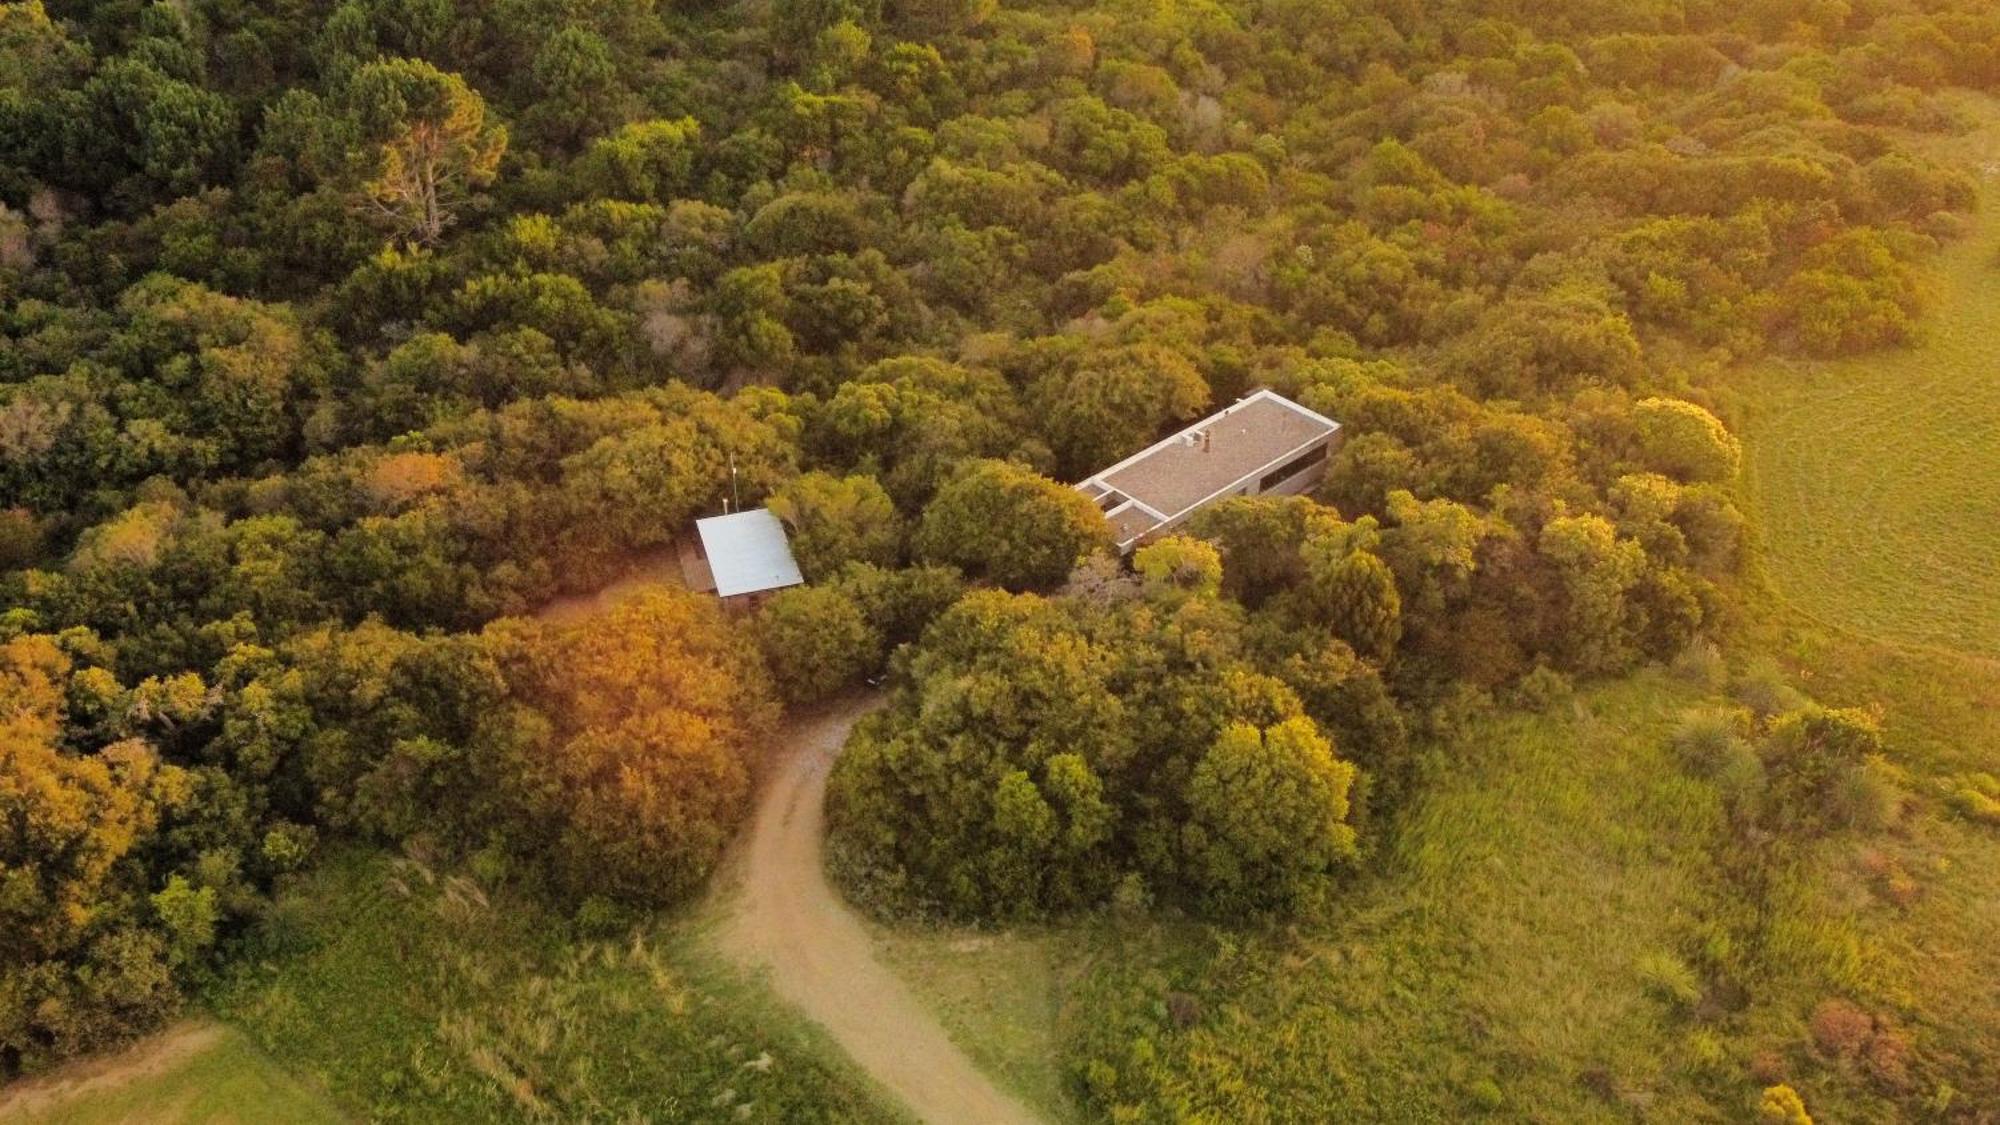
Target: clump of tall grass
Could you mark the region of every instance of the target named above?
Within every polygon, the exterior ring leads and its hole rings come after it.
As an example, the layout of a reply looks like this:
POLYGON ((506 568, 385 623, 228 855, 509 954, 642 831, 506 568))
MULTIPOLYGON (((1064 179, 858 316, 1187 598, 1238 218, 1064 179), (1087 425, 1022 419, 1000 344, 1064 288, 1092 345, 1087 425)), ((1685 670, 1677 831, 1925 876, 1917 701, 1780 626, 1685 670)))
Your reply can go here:
POLYGON ((1698 708, 1685 713, 1670 737, 1670 744, 1682 766, 1696 776, 1713 779, 1727 769, 1732 761, 1746 754, 1755 755, 1743 735, 1749 724, 1749 714, 1739 708, 1698 708))
POLYGON ((1509 702, 1522 710, 1538 713, 1547 713, 1571 701, 1575 694, 1573 682, 1568 676, 1544 664, 1539 664, 1515 684, 1509 694, 1509 702))
POLYGON ((1674 676, 1696 686, 1711 691, 1720 691, 1727 683, 1729 672, 1727 662, 1718 646, 1707 640, 1696 640, 1683 649, 1670 663, 1669 670, 1674 676))
POLYGON ((1843 776, 1830 795, 1829 821, 1837 825, 1866 832, 1877 832, 1897 822, 1904 806, 1904 795, 1897 772, 1881 756, 1872 756, 1843 776))
POLYGON ((1750 710, 1757 719, 1761 721, 1810 703, 1809 697, 1792 686, 1783 671, 1773 662, 1764 658, 1752 664, 1733 683, 1731 693, 1737 701, 1750 710))
POLYGON ((1697 1027, 1689 1032, 1682 1043, 1683 1066, 1692 1073, 1707 1076, 1721 1076, 1730 1072, 1732 1062, 1728 1047, 1723 1037, 1711 1028, 1697 1027))
POLYGON ((1950 806, 1962 816, 1977 823, 2000 826, 2000 779, 1991 774, 1975 773, 1961 778, 1950 784, 1947 799, 1950 806))
POLYGON ((1634 967, 1644 989, 1650 994, 1683 1012, 1690 1010, 1700 1001, 1702 993, 1701 981, 1696 972, 1680 957, 1666 951, 1654 951, 1641 956, 1634 967))
POLYGON ((1692 775, 1708 781, 1716 788, 1733 819, 1742 824, 1755 818, 1767 785, 1766 771, 1757 750, 1745 736, 1753 724, 1749 711, 1739 707, 1705 707, 1686 712, 1670 736, 1670 745, 1681 766, 1692 775))

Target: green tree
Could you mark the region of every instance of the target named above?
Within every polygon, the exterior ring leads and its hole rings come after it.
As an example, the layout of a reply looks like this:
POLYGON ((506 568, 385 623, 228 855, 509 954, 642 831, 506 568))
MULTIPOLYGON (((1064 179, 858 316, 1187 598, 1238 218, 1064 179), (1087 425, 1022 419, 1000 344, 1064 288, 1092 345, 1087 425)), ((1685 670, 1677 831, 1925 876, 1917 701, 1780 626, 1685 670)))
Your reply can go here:
POLYGON ((1389 526, 1382 531, 1380 545, 1374 550, 1392 569, 1406 614, 1413 608, 1437 616, 1466 594, 1478 566, 1479 549, 1487 539, 1499 533, 1502 526, 1466 506, 1446 500, 1419 501, 1406 490, 1394 490, 1385 497, 1389 526))
POLYGON ((1016 769, 1001 777, 992 797, 992 846, 985 857, 986 881, 1003 901, 1038 904, 1049 909, 1069 908, 1101 894, 1107 872, 1104 857, 1096 853, 1110 838, 1115 812, 1105 800, 1103 783, 1080 755, 1059 753, 1042 764, 1040 784, 1026 770, 1016 769))
POLYGON ((928 625, 960 598, 964 591, 964 581, 955 567, 924 565, 891 570, 865 563, 850 563, 842 568, 833 583, 856 602, 872 628, 881 636, 886 647, 916 640, 928 625))
POLYGON ((194 887, 183 876, 174 875, 162 890, 151 896, 151 904, 167 934, 170 963, 186 966, 199 960, 214 943, 219 912, 214 888, 209 886, 194 887))
POLYGON ((864 30, 878 24, 882 10, 881 0, 777 0, 771 14, 771 37, 786 62, 797 65, 809 57, 825 31, 843 23, 851 23, 864 30))
POLYGON ((484 100, 458 76, 417 59, 391 59, 365 64, 355 71, 343 92, 343 104, 356 126, 363 153, 358 192, 394 232, 424 244, 435 243, 455 220, 469 193, 492 182, 508 142, 505 127, 487 120, 484 100))
POLYGON ((1316 628, 1300 628, 1285 615, 1274 615, 1258 624, 1265 635, 1259 646, 1265 666, 1298 696, 1303 709, 1340 747, 1342 755, 1363 770, 1373 798, 1386 787, 1391 798, 1407 780, 1407 735, 1402 714, 1377 670, 1344 641, 1316 628))
POLYGON ((700 139, 700 127, 691 117, 659 119, 628 123, 609 136, 596 140, 578 161, 577 169, 580 180, 592 193, 606 197, 638 201, 665 202, 675 198, 688 187, 692 177, 695 151, 700 139))
POLYGON ((1132 753, 1126 712, 1109 688, 1116 655, 1088 637, 1065 603, 988 590, 969 594, 935 621, 906 669, 913 693, 898 693, 890 715, 863 723, 837 765, 829 784, 828 813, 834 849, 852 869, 871 871, 901 888, 901 905, 926 904, 954 917, 1034 917, 1099 901, 1112 885, 1111 834, 1118 824, 1116 791, 1103 780, 1132 753))
POLYGON ((607 436, 562 462, 562 488, 568 508, 580 518, 593 520, 611 542, 626 548, 666 543, 695 515, 726 495, 730 475, 725 459, 690 420, 676 418, 607 436))
POLYGON ((790 703, 810 704, 855 684, 882 661, 882 641, 855 600, 839 588, 827 586, 800 586, 777 592, 758 611, 755 623, 756 639, 781 695, 790 703))
POLYGON ((1336 513, 1305 497, 1229 497, 1201 509, 1186 524, 1188 533, 1217 544, 1223 563, 1223 592, 1233 599, 1253 607, 1304 580, 1306 570, 1302 548, 1308 538, 1340 523, 1336 513))
POLYGON ((1048 588, 1062 582, 1079 561, 1094 551, 1111 547, 1111 530, 1096 506, 1080 493, 1030 471, 998 460, 973 461, 941 489, 924 513, 913 543, 918 554, 928 560, 956 565, 969 574, 1012 589, 1048 588))
POLYGON ((819 582, 831 577, 849 562, 858 562, 892 568, 900 559, 904 530, 902 518, 887 494, 873 477, 862 475, 840 477, 814 471, 785 483, 770 496, 766 505, 784 523, 790 535, 792 550, 808 582, 819 582))
POLYGON ((1905 342, 1915 337, 1923 302, 1910 266, 1900 258, 1882 232, 1868 228, 1849 230, 1813 249, 1801 269, 1788 280, 1783 291, 1783 301, 1790 310, 1801 344, 1815 355, 1838 355, 1905 342))
POLYGON ((81 186, 106 191, 115 201, 133 210, 222 181, 235 152, 237 122, 230 103, 219 95, 161 71, 148 62, 128 57, 110 60, 84 85, 64 122, 66 158, 63 169, 51 169, 52 178, 82 177, 81 186))
POLYGON ((885 488, 904 510, 918 509, 963 462, 974 457, 1000 457, 1019 447, 1023 426, 1021 407, 1006 379, 994 371, 948 363, 927 357, 905 356, 874 363, 856 380, 843 384, 812 419, 806 437, 813 448, 834 463, 878 469, 885 488))
POLYGON ((294 451, 309 400, 323 389, 333 360, 326 340, 308 331, 292 308, 226 296, 196 284, 155 274, 122 293, 118 309, 128 318, 120 349, 172 402, 151 416, 190 440, 189 470, 248 470, 294 451))
POLYGON ((1209 542, 1183 536, 1166 536, 1139 549, 1133 553, 1133 567, 1142 578, 1149 592, 1186 592, 1202 597, 1219 596, 1223 570, 1220 553, 1209 542))
POLYGON ((1027 398, 1066 476, 1074 480, 1106 467, 1155 440, 1166 425, 1194 417, 1208 402, 1211 389, 1187 357, 1162 346, 1141 344, 1076 357, 1073 364, 1063 364, 1038 380, 1027 398))
POLYGON ((1241 723, 1227 727, 1195 769, 1186 790, 1190 817, 1182 841, 1190 874, 1207 908, 1225 914, 1239 909, 1308 908, 1327 893, 1329 877, 1356 854, 1356 838, 1347 820, 1349 791, 1357 774, 1353 766, 1335 757, 1331 746, 1308 718, 1294 718, 1263 730, 1241 723))
POLYGON ((528 72, 534 92, 528 119, 534 128, 564 147, 572 146, 615 121, 627 96, 610 45, 601 34, 584 27, 569 25, 552 34, 537 51, 528 72))
POLYGON ((1657 397, 1640 400, 1633 408, 1633 417, 1639 440, 1641 458, 1647 468, 1690 482, 1727 482, 1735 477, 1741 458, 1741 443, 1710 413, 1694 403, 1657 397))
POLYGON ((871 243, 871 229, 856 197, 848 193, 814 192, 793 192, 781 195, 757 209, 743 225, 743 242, 756 254, 770 259, 859 252, 871 243))
POLYGON ((1312 613, 1359 653, 1378 662, 1386 661, 1394 652, 1402 631, 1402 603, 1393 572, 1375 553, 1355 547, 1352 533, 1337 532, 1310 539, 1305 547, 1308 581, 1305 594, 1312 613))
POLYGON ((795 337, 785 322, 791 311, 791 299, 786 289, 784 268, 780 263, 767 263, 759 266, 738 268, 721 275, 709 300, 721 323, 716 356, 726 366, 759 370, 773 368, 790 360, 795 350, 795 337))
POLYGON ((1554 617, 1547 624, 1546 649, 1561 654, 1567 666, 1580 673, 1615 672, 1634 657, 1629 595, 1645 572, 1645 553, 1636 541, 1619 537, 1614 526, 1599 516, 1566 516, 1547 522, 1538 540, 1538 552, 1554 566, 1558 585, 1554 617))

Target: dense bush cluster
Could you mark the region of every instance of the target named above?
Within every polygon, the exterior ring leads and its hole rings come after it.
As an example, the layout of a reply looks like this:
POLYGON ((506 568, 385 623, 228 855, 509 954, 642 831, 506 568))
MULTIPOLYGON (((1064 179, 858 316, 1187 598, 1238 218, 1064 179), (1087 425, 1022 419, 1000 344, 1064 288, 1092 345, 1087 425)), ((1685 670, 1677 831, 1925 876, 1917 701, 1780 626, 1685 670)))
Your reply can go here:
POLYGON ((1132 885, 1214 910, 1310 901, 1353 846, 1349 813, 1396 787, 1396 705, 1430 723, 1457 691, 1616 671, 1712 625, 1741 522, 1720 492, 1737 450, 1690 389, 1692 371, 1771 349, 1835 353, 1907 340, 1924 297, 1911 268, 1972 199, 1967 177, 1907 152, 1896 130, 1952 128, 1944 87, 2000 85, 2000 17, 1980 0, 1632 4, 1248 0, 1017 6, 778 1, 757 21, 714 6, 379 0, 83 4, 0 2, 0 566, 9 722, 0 800, 0 1071, 93 1043, 161 1012, 321 835, 429 836, 449 854, 508 862, 557 893, 656 902, 693 887, 743 803, 742 751, 765 722, 766 663, 785 699, 811 700, 871 670, 974 582, 1047 594, 1105 532, 1053 479, 1076 477, 1260 383, 1339 415, 1352 433, 1320 502, 1219 508, 1198 532, 1218 553, 1150 557, 1139 596, 974 597, 908 665, 910 697, 863 739, 862 763, 1004 702, 937 708, 932 693, 1007 667, 1014 632, 1040 629, 1076 648, 1050 698, 1119 712, 1074 746, 966 728, 968 773, 916 795, 960 841, 1014 840, 988 868, 888 836, 890 793, 848 805, 870 863, 957 914, 1044 913, 1132 885), (783 597, 745 630, 673 599, 572 629, 488 624, 598 583, 702 513, 768 498, 794 530, 814 589, 783 597), (1216 707, 1166 733, 1156 678, 1179 677, 1216 707), (1227 803, 1260 784, 1303 795, 1245 823, 1227 803))
POLYGON ((1251 626, 1240 609, 1207 592, 1164 583, 1147 594, 1123 580, 1091 597, 1051 598, 989 590, 969 595, 938 619, 905 669, 910 682, 894 709, 866 720, 836 768, 828 808, 840 861, 909 907, 926 907, 953 917, 1037 917, 1102 902, 1113 893, 1166 896, 1220 913, 1300 907, 1323 895, 1357 846, 1348 815, 1355 767, 1338 757, 1326 731, 1357 731, 1372 756, 1395 752, 1402 730, 1372 671, 1335 639, 1325 638, 1329 663, 1311 712, 1291 683, 1259 670, 1250 653, 1251 626))

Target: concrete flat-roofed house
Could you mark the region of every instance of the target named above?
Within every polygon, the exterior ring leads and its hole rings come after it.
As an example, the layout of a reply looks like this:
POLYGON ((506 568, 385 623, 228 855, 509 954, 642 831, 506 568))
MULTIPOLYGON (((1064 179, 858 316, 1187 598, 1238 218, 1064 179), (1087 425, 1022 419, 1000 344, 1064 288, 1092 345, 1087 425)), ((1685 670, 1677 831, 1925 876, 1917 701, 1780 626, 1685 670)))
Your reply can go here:
POLYGON ((803 580, 780 520, 767 509, 759 508, 697 520, 691 556, 683 555, 682 564, 692 590, 712 590, 728 608, 751 605, 772 591, 801 584, 803 580))
POLYGON ((1205 505, 1227 497, 1303 493, 1321 480, 1342 433, 1340 424, 1268 390, 1260 390, 1078 484, 1077 488, 1093 498, 1112 524, 1122 553, 1173 529, 1205 505))

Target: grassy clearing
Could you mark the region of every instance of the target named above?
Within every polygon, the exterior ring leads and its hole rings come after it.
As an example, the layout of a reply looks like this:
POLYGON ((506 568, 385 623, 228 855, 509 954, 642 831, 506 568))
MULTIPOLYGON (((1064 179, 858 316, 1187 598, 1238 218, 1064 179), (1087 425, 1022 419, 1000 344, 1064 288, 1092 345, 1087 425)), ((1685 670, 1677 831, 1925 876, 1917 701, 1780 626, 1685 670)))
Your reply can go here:
POLYGON ((1659 994, 1659 968, 1684 964, 1699 923, 1719 906, 1711 856, 1725 822, 1717 793, 1679 773, 1666 748, 1667 731, 1700 693, 1657 672, 1587 694, 1558 716, 1512 716, 1485 723, 1434 761, 1424 796, 1397 828, 1380 874, 1356 889, 1347 916, 1323 934, 1245 938, 1219 930, 1200 935, 1163 929, 1109 939, 1064 1021, 1092 1082, 1154 1103, 1239 1120, 1441 1120, 1472 1113, 1587 1121, 1642 1113, 1660 1121, 1736 1117, 1754 1093, 1747 1080, 1714 1082, 1685 1011, 1659 994))
POLYGON ((213 997, 217 1009, 295 1073, 309 1076, 361 1116, 376 1120, 620 1120, 874 1121, 894 1118, 819 1036, 780 1012, 758 989, 705 961, 674 927, 651 924, 614 940, 574 940, 563 920, 466 880, 372 853, 341 855, 282 897, 267 931, 213 997))
POLYGON ((1057 1026, 1072 941, 1065 931, 984 933, 954 930, 896 930, 877 928, 878 948, 886 964, 911 987, 953 1039, 988 1075, 1052 1123, 1082 1120, 1080 1110, 1068 1096, 1063 1074, 1057 1026))
POLYGON ((1774 362, 1743 373, 1732 385, 1744 400, 1739 424, 1748 440, 1746 479, 1764 541, 1763 558, 1773 589, 1794 612, 1818 624, 1887 640, 2000 657, 2000 104, 1967 100, 1968 111, 1985 123, 1978 131, 1930 145, 1973 166, 1985 184, 1986 205, 1970 236, 1946 248, 1934 266, 1938 301, 1927 323, 1927 341, 1917 348, 1826 363, 1774 362))
MULTIPOLYGON (((1837 363, 1770 365, 1732 381, 1748 451, 1746 492, 1764 535, 1758 561, 1776 607, 1756 620, 1747 645, 1778 655, 1791 674, 1828 702, 1880 708, 1892 757, 1919 803, 1903 830, 1836 859, 1819 873, 1814 891, 1821 902, 1852 900, 1855 886, 1896 883, 1900 910, 1857 914, 1854 929, 1871 971, 1855 990, 1892 1010, 1912 1028, 1934 1100, 1957 1109, 2000 1106, 2000 888, 2000 830, 1954 812, 1950 801, 1972 775, 2000 773, 2000 163, 2000 102, 1967 100, 1982 129, 1938 143, 1940 155, 1965 161, 1982 175, 1983 208, 1968 238, 1946 250, 1935 267, 1939 298, 1923 348, 1837 363)), ((1853 1085, 1837 1071, 1825 1076, 1829 1086, 1853 1085)))
POLYGON ((157 1125, 255 1125, 280 1121, 296 1125, 329 1125, 346 1120, 327 1101, 280 1070, 240 1032, 208 1022, 183 1023, 113 1055, 83 1061, 0 1093, 0 1121, 22 1125, 98 1125, 141 1121, 157 1125))

